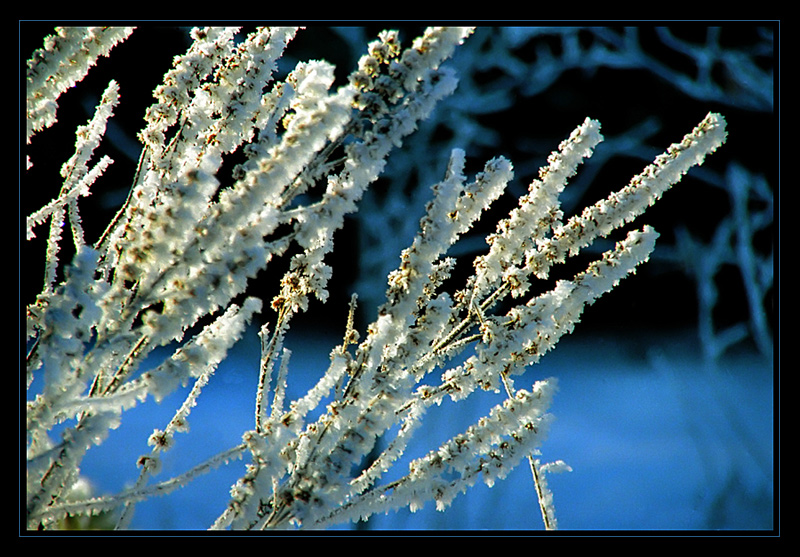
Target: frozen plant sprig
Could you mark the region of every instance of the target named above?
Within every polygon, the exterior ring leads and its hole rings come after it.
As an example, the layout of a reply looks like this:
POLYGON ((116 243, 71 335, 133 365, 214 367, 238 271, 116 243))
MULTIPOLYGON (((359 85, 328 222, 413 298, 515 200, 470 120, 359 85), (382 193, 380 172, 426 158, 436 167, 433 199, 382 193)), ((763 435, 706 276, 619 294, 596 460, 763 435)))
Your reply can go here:
MULTIPOLYGON (((271 83, 275 64, 297 29, 259 28, 237 44, 235 29, 194 29, 188 54, 174 58, 175 67, 155 91, 156 102, 147 113, 141 155, 128 198, 99 240, 90 248, 75 231, 77 255, 58 286, 50 278, 36 302, 28 306, 28 385, 33 385, 37 370, 43 369, 44 388, 29 404, 29 459, 42 465, 29 474, 28 512, 32 522, 46 527, 55 524, 45 511, 63 498, 77 479, 78 464, 88 447, 103 440, 103 430, 115 427, 124 410, 151 397, 158 401, 191 377, 191 369, 202 364, 203 354, 192 350, 189 367, 167 364, 139 376, 141 364, 154 348, 178 340, 200 319, 230 305, 252 277, 296 242, 303 248, 314 246, 312 262, 306 253, 285 278, 287 299, 272 302, 282 316, 275 332, 277 341, 284 334, 292 314, 305 309, 309 294, 324 299, 328 268, 321 260, 331 243, 323 238, 341 226, 344 214, 353 211, 361 192, 381 173, 385 158, 456 84, 452 74, 440 65, 471 32, 470 28, 431 28, 409 49, 392 48, 381 60, 382 84, 366 103, 356 98, 365 87, 351 83, 332 92, 333 67, 326 62, 300 62, 284 82, 271 83), (242 150, 246 161, 234 170, 234 184, 220 184, 216 177, 223 155, 242 150), (294 201, 318 182, 334 184, 321 202, 306 207, 294 201), (62 434, 63 443, 51 442, 48 433, 56 423, 76 419, 62 434), (347 137, 346 158, 337 161, 331 157, 347 137), (281 237, 275 230, 288 224, 291 232, 281 237), (90 398, 87 404, 73 404, 73 397, 90 398)), ((68 52, 83 52, 79 43, 93 41, 100 35, 91 29, 75 29, 61 42, 52 39, 65 63, 48 65, 33 57, 28 92, 30 99, 45 96, 49 87, 63 92, 83 76, 61 71, 84 64, 68 52)), ((30 217, 29 236, 44 217, 52 220, 47 277, 55 277, 60 232, 67 211, 47 210, 30 217)), ((83 148, 80 136, 70 168, 89 163, 100 125, 89 126, 92 148, 83 148)), ((113 98, 104 100, 93 121, 104 126, 116 97, 117 87, 112 82, 113 98)), ((80 225, 73 189, 56 206, 69 205, 74 227, 80 225)), ((396 34, 383 34, 382 42, 396 44, 396 34)), ((103 159, 97 169, 111 162, 103 159)))
MULTIPOLYGON (((400 267, 389 276, 387 300, 353 356, 340 347, 332 352, 330 369, 313 390, 330 392, 345 375, 350 376, 342 394, 335 397, 322 417, 307 425, 308 398, 293 403, 289 411, 246 436, 253 461, 248 472, 232 489, 233 499, 214 527, 251 528, 321 527, 405 506, 415 510, 432 497, 440 510, 446 508, 454 496, 481 478, 490 485, 522 458, 531 454, 542 440, 550 417, 545 413, 556 382, 550 380, 536 384, 537 404, 528 408, 528 391, 515 391, 509 377, 535 362, 578 323, 582 310, 648 259, 658 234, 649 226, 636 230, 571 280, 560 280, 552 291, 536 296, 500 315, 487 315, 491 307, 508 294, 520 298, 525 291, 518 287, 526 272, 547 277, 541 266, 528 265, 540 253, 552 253, 548 239, 565 249, 561 257, 578 252, 564 240, 571 237, 584 245, 633 219, 681 177, 691 165, 699 163, 725 140, 724 119, 711 113, 696 129, 632 180, 631 184, 567 223, 573 236, 567 236, 557 218, 557 196, 541 190, 561 190, 579 162, 600 139, 598 123, 587 119, 553 155, 517 211, 499 224, 497 235, 490 238, 493 246, 501 244, 529 213, 531 196, 551 200, 535 223, 540 232, 526 242, 506 243, 509 248, 492 250, 502 271, 480 281, 491 257, 479 256, 474 264, 478 273, 453 299, 446 293, 435 294, 450 268, 444 253, 496 198, 513 175, 506 159, 495 159, 468 185, 463 175, 464 153, 455 150, 444 181, 433 187, 436 195, 421 223, 421 230, 411 247, 403 252, 400 267), (504 386, 510 398, 501 408, 518 408, 518 417, 510 420, 500 408, 423 459, 412 462, 408 476, 383 485, 378 481, 401 457, 413 432, 422 422, 426 409, 448 396, 458 402, 480 388, 499 391, 504 386), (432 371, 463 351, 472 342, 476 351, 464 364, 445 370, 438 385, 422 384, 432 371), (350 472, 374 447, 378 437, 386 437, 385 447, 368 468, 354 478, 350 472), (516 258, 517 272, 507 273, 516 258), (458 476, 444 481, 441 472, 458 476), (399 420, 400 426, 393 435, 390 430, 399 420)), ((552 498, 542 474, 565 466, 549 466, 530 458, 545 525, 556 527, 552 498)))
POLYGON ((35 134, 55 123, 59 97, 67 90, 83 79, 100 56, 108 56, 112 48, 129 37, 133 31, 133 27, 58 27, 55 34, 47 37, 43 47, 34 52, 27 65, 26 82, 26 130, 27 144, 35 134))
MULTIPOLYGON (((319 528, 403 507, 416 510, 432 499, 439 510, 479 480, 491 485, 527 457, 546 528, 555 528, 554 504, 543 475, 566 465, 541 463, 536 456, 552 417, 547 413, 557 381, 537 381, 530 390, 516 389, 511 379, 536 361, 579 321, 582 310, 648 259, 658 234, 648 226, 630 233, 584 271, 537 296, 528 295, 532 280, 548 277, 551 267, 630 221, 725 140, 724 118, 713 114, 621 190, 564 222, 558 199, 568 180, 601 141, 598 123, 588 118, 553 153, 526 195, 488 238, 489 250, 474 261, 475 274, 453 293, 442 290, 455 263, 447 252, 484 214, 513 178, 512 164, 502 156, 491 160, 470 181, 465 174, 466 153, 455 149, 415 237, 388 278, 386 301, 361 341, 354 325, 354 296, 341 345, 332 350, 328 369, 305 395, 286 404, 291 352, 283 346, 294 315, 309 310, 311 297, 326 302, 331 271, 324 258, 333 248, 333 235, 383 169, 387 157, 456 85, 455 75, 442 63, 472 30, 457 28, 431 28, 404 50, 395 32, 380 33, 344 86, 333 90, 333 67, 325 61, 300 62, 283 82, 272 83, 275 62, 298 29, 258 29, 237 43, 235 29, 194 29, 188 54, 176 58, 147 115, 140 161, 127 201, 100 239, 91 246, 74 232, 77 254, 60 284, 51 283, 29 307, 28 383, 42 370, 43 387, 28 404, 28 526, 54 528, 63 517, 125 508, 118 526, 125 527, 138 501, 173 490, 232 458, 249 457, 250 463, 212 527, 238 529, 319 528), (236 304, 253 276, 283 254, 291 259, 270 306, 276 312, 275 323, 261 329, 262 353, 253 428, 243 434, 241 443, 173 478, 157 480, 161 453, 174 447, 213 372, 262 303, 252 296, 236 304), (150 453, 137 460, 142 471, 135 485, 117 494, 79 501, 69 500, 84 454, 117 427, 128 409, 152 399, 157 402, 190 381, 194 386, 170 422, 149 436, 150 453), (431 405, 464 400, 480 389, 507 393, 504 401, 461 433, 412 462, 402 478, 388 481, 386 473, 400 462, 431 405), (219 183, 222 156, 240 150, 244 156, 228 184, 219 183), (170 347, 172 354, 149 371, 140 367, 157 346, 170 347), (212 322, 195 335, 186 335, 203 317, 212 322), (52 428, 67 421, 59 442, 50 438, 52 428), (268 388, 280 359, 271 404, 268 388), (376 449, 377 456, 362 470, 362 460, 376 449)), ((89 127, 92 131, 65 169, 86 169, 117 97, 114 83, 89 127)), ((48 217, 54 230, 61 227, 67 204, 77 217, 78 185, 65 192, 53 207, 29 220, 31 229, 48 217)))

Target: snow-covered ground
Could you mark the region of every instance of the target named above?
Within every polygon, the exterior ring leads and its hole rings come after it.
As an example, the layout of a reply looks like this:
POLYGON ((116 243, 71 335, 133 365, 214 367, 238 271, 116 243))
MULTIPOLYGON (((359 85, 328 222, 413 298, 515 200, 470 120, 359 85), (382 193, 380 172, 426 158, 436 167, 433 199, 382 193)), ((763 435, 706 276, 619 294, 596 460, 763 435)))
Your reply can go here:
MULTIPOLYGON (((520 389, 543 377, 557 376, 560 388, 552 409, 557 418, 542 449, 542 461, 565 460, 572 472, 548 475, 561 530, 631 530, 770 529, 773 521, 773 368, 757 356, 744 352, 728 357, 715 372, 704 369, 692 333, 619 339, 567 337, 533 369, 515 381, 520 389)), ((175 474, 239 442, 241 433, 252 427, 258 346, 254 330, 249 332, 236 353, 220 368, 190 417, 191 432, 177 437, 175 447, 166 455, 162 477, 175 474)), ((481 484, 457 498, 445 514, 437 511, 431 502, 414 514, 406 510, 374 517, 367 526, 373 529, 442 529, 539 530, 543 527, 526 463, 490 489, 481 484)), ((242 473, 245 461, 235 461, 174 493, 139 504, 131 527, 141 529, 204 529, 212 523, 228 501, 228 489, 242 473)), ((93 480, 96 493, 118 491, 136 478, 135 460, 147 452, 146 439, 153 428, 165 426, 181 399, 135 409, 103 445, 89 451, 81 472, 93 480)), ((465 404, 443 405, 430 411, 416 444, 408 450, 416 458, 465 427, 499 399, 497 395, 465 404)), ((339 339, 322 337, 295 347, 291 362, 290 397, 304 394, 304 374, 325 365, 328 351, 339 339)))

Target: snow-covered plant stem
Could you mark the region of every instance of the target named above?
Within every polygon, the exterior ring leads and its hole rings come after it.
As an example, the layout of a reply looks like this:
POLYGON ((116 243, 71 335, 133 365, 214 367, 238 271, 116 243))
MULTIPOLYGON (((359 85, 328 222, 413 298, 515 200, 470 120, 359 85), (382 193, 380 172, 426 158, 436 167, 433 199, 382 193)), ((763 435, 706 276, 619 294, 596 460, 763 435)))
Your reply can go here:
MULTIPOLYGON (((300 29, 260 28, 236 41, 237 28, 193 29, 191 46, 166 75, 145 118, 140 163, 126 201, 100 238, 93 242, 82 233, 78 203, 113 161, 105 157, 90 163, 119 99, 119 86, 112 81, 88 125, 78 130, 74 156, 63 165, 61 194, 27 218, 28 239, 49 221, 44 288, 27 309, 28 348, 27 463, 27 528, 57 528, 66 516, 121 510, 117 527, 126 527, 137 502, 181 487, 197 476, 233 458, 250 459, 246 471, 234 486, 212 529, 321 528, 404 507, 414 511, 430 500, 441 510, 479 480, 490 486, 527 458, 546 528, 556 528, 554 505, 543 474, 568 467, 562 462, 542 464, 536 456, 552 419, 548 411, 557 383, 552 377, 518 389, 512 380, 548 352, 579 320, 583 310, 649 258, 658 235, 649 225, 632 231, 581 272, 544 293, 530 294, 531 283, 548 277, 551 268, 639 216, 690 169, 725 141, 725 120, 712 113, 623 188, 565 221, 558 199, 568 180, 602 140, 599 123, 587 117, 556 149, 518 204, 487 238, 488 249, 473 261, 474 274, 456 288, 443 288, 456 262, 447 252, 481 218, 514 177, 512 163, 501 156, 487 162, 476 176, 466 176, 466 152, 455 149, 414 239, 388 277, 386 300, 359 342, 353 297, 342 344, 330 351, 330 364, 306 395, 285 404, 291 352, 283 345, 295 315, 309 310, 310 298, 327 301, 333 236, 383 169, 387 158, 458 84, 454 73, 442 64, 473 31, 468 28, 430 28, 404 50, 396 32, 383 32, 368 47, 346 84, 334 89, 334 68, 326 61, 299 62, 283 81, 275 81, 276 62, 300 29), (161 455, 186 428, 204 387, 252 318, 263 311, 262 350, 253 424, 238 444, 179 476, 158 481, 161 455), (117 494, 78 500, 71 497, 84 455, 113 431, 133 406, 162 401, 182 384, 194 385, 172 419, 149 437, 150 453, 139 458, 140 474, 135 484, 117 494), (448 397, 457 403, 478 390, 505 392, 494 408, 460 433, 411 462, 405 475, 385 479, 425 421, 426 410, 448 397), (269 310, 248 291, 248 282, 280 255, 290 261, 269 310), (70 222, 76 255, 58 280, 58 254, 65 222, 70 222), (228 183, 219 181, 224 158, 235 151, 244 155, 228 183), (171 354, 153 368, 142 368, 157 347, 168 347, 171 354)), ((94 60, 130 34, 132 29, 61 29, 30 60, 28 70, 28 141, 55 121, 58 95, 81 79, 94 60)))

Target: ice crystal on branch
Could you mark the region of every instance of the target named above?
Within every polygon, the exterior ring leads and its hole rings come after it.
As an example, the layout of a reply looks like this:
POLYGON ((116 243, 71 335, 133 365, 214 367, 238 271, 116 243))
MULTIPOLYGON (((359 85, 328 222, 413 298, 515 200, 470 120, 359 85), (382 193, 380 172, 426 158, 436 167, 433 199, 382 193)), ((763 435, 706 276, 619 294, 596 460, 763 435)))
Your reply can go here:
MULTIPOLYGON (((457 78, 443 63, 473 31, 467 28, 431 28, 404 49, 397 32, 384 32, 368 46, 346 84, 334 89, 334 67, 326 61, 299 62, 281 82, 274 79, 278 60, 300 29, 263 28, 239 38, 237 29, 193 29, 189 51, 175 59, 145 116, 141 154, 128 198, 100 238, 89 244, 82 231, 78 203, 109 162, 89 163, 118 101, 118 85, 112 81, 88 126, 79 129, 75 153, 64 165, 61 195, 28 218, 27 237, 50 219, 45 288, 28 309, 28 384, 33 388, 27 411, 27 527, 55 528, 64 517, 122 509, 117 527, 126 527, 139 501, 180 488, 198 475, 237 457, 250 460, 212 528, 321 528, 404 507, 415 510, 431 500, 440 511, 479 480, 490 486, 527 458, 546 528, 555 528, 554 505, 543 474, 568 466, 542 464, 536 456, 552 419, 548 411, 557 380, 536 381, 529 389, 516 389, 512 380, 573 330, 584 309, 648 259, 658 235, 649 225, 633 231, 583 271, 545 293, 530 295, 531 284, 597 239, 633 220, 725 139, 725 119, 713 113, 626 186, 566 221, 558 199, 567 183, 602 140, 598 122, 588 118, 555 150, 518 204, 487 238, 488 250, 473 261, 474 275, 452 290, 452 246, 482 218, 515 177, 511 162, 503 157, 491 158, 473 178, 466 176, 466 152, 455 148, 412 242, 388 277, 385 302, 363 334, 356 331, 354 294, 341 345, 330 351, 330 364, 304 396, 288 401, 292 352, 283 345, 296 314, 313 310, 311 300, 328 301, 334 235, 384 169, 388 157, 456 86, 457 78), (262 310, 270 325, 263 325, 253 428, 242 433, 241 442, 174 478, 159 480, 162 453, 178 445, 207 383, 251 319, 262 310), (115 429, 134 405, 157 402, 190 383, 191 389, 170 422, 150 433, 135 484, 116 494, 76 501, 69 499, 85 453, 115 429), (408 465, 408 471, 396 480, 386 474, 400 463, 431 406, 449 398, 458 403, 480 389, 505 393, 486 416, 408 465), (289 260, 274 297, 265 304, 247 283, 280 256, 289 260), (61 226, 69 215, 76 252, 60 283, 55 278, 61 226), (242 155, 230 177, 221 171, 226 155, 242 155), (55 426, 64 423, 60 441, 51 438, 55 426)), ((48 122, 36 103, 54 112, 55 95, 81 76, 64 75, 59 63, 43 78, 44 66, 32 61, 28 95, 29 139, 48 122)), ((130 32, 101 35, 89 29, 63 34, 62 42, 115 44, 130 32)), ((56 40, 34 59, 71 51, 56 40)))

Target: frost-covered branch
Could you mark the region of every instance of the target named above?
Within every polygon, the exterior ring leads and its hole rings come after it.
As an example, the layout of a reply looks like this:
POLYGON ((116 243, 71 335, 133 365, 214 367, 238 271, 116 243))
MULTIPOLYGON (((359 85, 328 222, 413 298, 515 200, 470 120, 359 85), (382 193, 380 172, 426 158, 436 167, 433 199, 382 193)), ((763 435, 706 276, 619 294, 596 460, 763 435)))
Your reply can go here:
POLYGON ((35 51, 27 63, 26 86, 26 120, 27 142, 30 143, 33 135, 55 123, 59 97, 68 89, 84 78, 100 56, 108 56, 114 46, 128 37, 134 29, 130 27, 95 27, 91 28, 69 27, 58 27, 54 35, 48 36, 43 47, 35 51))
MULTIPOLYGON (((559 198, 568 181, 602 141, 599 123, 588 118, 554 151, 518 203, 487 238, 488 250, 473 260, 474 275, 454 286, 452 246, 484 218, 515 176, 508 159, 496 156, 468 178, 466 152, 454 149, 442 180, 435 184, 417 234, 387 279, 386 299, 361 338, 354 319, 356 296, 345 321, 343 343, 330 352, 330 364, 304 396, 288 401, 292 351, 284 346, 295 316, 313 309, 310 301, 328 302, 334 236, 384 170, 387 159, 458 84, 454 72, 443 64, 472 33, 471 28, 430 28, 404 49, 397 32, 384 32, 371 42, 344 84, 335 87, 335 68, 326 61, 299 62, 283 79, 277 79, 277 62, 302 29, 259 28, 246 35, 234 28, 193 29, 187 54, 176 57, 145 116, 140 159, 127 199, 96 243, 83 237, 77 204, 110 161, 90 162, 119 94, 113 81, 88 126, 79 130, 75 154, 64 166, 62 194, 29 217, 27 235, 50 219, 45 288, 28 307, 27 527, 57 528, 65 516, 121 510, 118 527, 126 527, 138 501, 178 488, 224 462, 242 456, 250 461, 212 527, 217 529, 320 528, 404 507, 415 510, 432 500, 440 511, 479 480, 490 486, 527 458, 546 528, 556 527, 553 500, 543 473, 567 466, 535 459, 552 417, 548 412, 557 380, 535 381, 529 389, 517 389, 512 381, 574 328, 585 308, 648 260, 658 235, 649 225, 633 231, 581 272, 545 292, 530 294, 532 282, 549 277, 551 268, 633 220, 725 140, 725 119, 713 113, 623 188, 565 221, 559 198), (262 308, 261 347, 252 429, 242 432, 241 443, 173 478, 148 483, 162 471, 161 458, 187 430, 193 409, 218 366, 262 308), (75 501, 69 498, 86 452, 103 441, 135 405, 158 403, 187 384, 193 385, 171 419, 147 438, 151 451, 137 460, 141 473, 133 486, 117 494, 75 501), (408 472, 393 480, 386 473, 399 464, 429 408, 448 397, 457 403, 479 390, 505 392, 492 411, 409 465, 408 472), (265 305, 248 283, 280 258, 288 260, 273 298, 265 305), (59 230, 69 215, 76 254, 57 280, 59 230), (231 154, 237 154, 235 169, 224 167, 231 154)), ((28 98, 53 98, 81 76, 63 75, 60 64, 32 64, 28 98)), ((65 34, 54 50, 69 58, 93 32, 65 34)), ((109 33, 113 45, 130 32, 109 33)))

